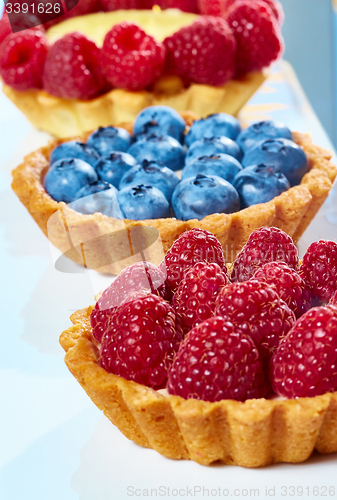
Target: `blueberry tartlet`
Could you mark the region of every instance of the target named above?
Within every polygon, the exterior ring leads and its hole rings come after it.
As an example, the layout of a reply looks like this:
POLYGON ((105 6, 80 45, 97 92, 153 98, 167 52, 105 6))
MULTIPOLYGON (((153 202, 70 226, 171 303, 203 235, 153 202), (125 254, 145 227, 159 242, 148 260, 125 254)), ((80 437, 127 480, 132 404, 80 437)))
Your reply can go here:
POLYGON ((228 261, 233 261, 253 230, 263 226, 277 226, 297 241, 328 195, 337 172, 337 167, 330 162, 330 153, 312 144, 309 135, 290 132, 283 124, 272 122, 260 122, 242 130, 238 120, 222 112, 197 121, 189 114, 185 115, 186 122, 174 109, 163 106, 148 107, 140 113, 133 125, 100 128, 92 133, 70 140, 54 140, 47 146, 26 157, 24 163, 13 171, 13 188, 30 213, 53 244, 74 261, 99 270, 116 274, 133 262, 144 259, 158 264, 180 234, 194 227, 209 230, 220 240, 228 261), (141 244, 132 246, 130 232, 143 232, 141 244), (139 250, 140 246, 149 253, 144 257, 139 250))

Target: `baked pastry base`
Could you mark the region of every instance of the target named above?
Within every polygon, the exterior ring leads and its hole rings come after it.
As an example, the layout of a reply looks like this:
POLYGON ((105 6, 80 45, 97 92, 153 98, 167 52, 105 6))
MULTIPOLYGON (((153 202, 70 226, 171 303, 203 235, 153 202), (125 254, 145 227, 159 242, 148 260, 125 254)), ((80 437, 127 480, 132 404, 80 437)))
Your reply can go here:
POLYGON ((61 334, 60 343, 66 352, 65 361, 69 369, 96 405, 106 416, 129 439, 142 446, 156 450, 160 454, 173 459, 190 459, 200 464, 208 465, 216 461, 248 467, 258 467, 280 462, 302 463, 316 450, 321 453, 337 452, 337 393, 330 393, 312 398, 300 398, 296 400, 268 400, 264 399, 248 400, 244 403, 228 400, 212 403, 192 399, 186 400, 176 396, 164 396, 149 388, 109 373, 98 365, 99 351, 92 336, 89 318, 93 305, 74 314, 70 317, 74 325, 61 334))
POLYGON ((100 126, 116 125, 122 122, 134 121, 139 112, 146 107, 154 105, 167 105, 181 113, 189 110, 194 112, 197 117, 201 118, 213 113, 224 112, 235 116, 266 79, 267 72, 252 72, 239 79, 231 80, 221 87, 216 87, 198 84, 193 84, 176 92, 170 93, 159 93, 144 91, 133 92, 120 89, 114 89, 90 101, 83 101, 54 97, 42 90, 31 90, 19 92, 4 84, 3 91, 7 96, 25 115, 32 125, 59 138, 69 137, 96 129, 100 126))
MULTIPOLYGON (((309 135, 293 132, 294 140, 302 147, 308 158, 310 170, 303 178, 300 185, 291 188, 270 202, 252 206, 233 214, 213 214, 201 220, 180 221, 174 218, 135 221, 114 219, 98 213, 91 215, 83 215, 74 211, 63 202, 58 203, 50 197, 43 187, 43 179, 49 167, 49 158, 52 150, 63 141, 59 140, 50 141, 49 145, 34 152, 25 157, 24 162, 13 171, 12 188, 44 233, 57 248, 75 262, 103 273, 119 274, 123 268, 139 260, 147 260, 157 265, 162 261, 165 254, 182 232, 197 227, 210 231, 218 238, 222 245, 227 262, 232 262, 247 240, 252 231, 264 226, 274 226, 283 230, 292 237, 295 242, 299 239, 327 197, 330 191, 337 174, 337 167, 330 161, 331 153, 313 144, 309 135)), ((193 122, 193 114, 187 113, 183 115, 188 125, 193 122)), ((76 138, 85 141, 88 133, 76 138)), ((122 125, 131 132, 130 123, 122 125)))

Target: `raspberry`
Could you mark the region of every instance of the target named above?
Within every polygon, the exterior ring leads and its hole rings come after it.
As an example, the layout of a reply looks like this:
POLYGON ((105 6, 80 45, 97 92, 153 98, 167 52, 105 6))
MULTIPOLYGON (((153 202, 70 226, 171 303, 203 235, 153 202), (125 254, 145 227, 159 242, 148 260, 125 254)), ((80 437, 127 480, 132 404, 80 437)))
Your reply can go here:
POLYGON ((300 269, 300 273, 308 286, 314 299, 317 299, 323 303, 327 303, 337 289, 337 243, 332 241, 320 240, 319 241, 312 243, 308 248, 304 256, 300 269))
POLYGON ((291 238, 286 233, 279 229, 274 227, 264 227, 252 232, 248 240, 236 258, 231 275, 231 281, 245 281, 251 278, 257 269, 267 262, 278 261, 282 261, 292 268, 298 271, 299 265, 298 251, 291 238))
POLYGON ((178 74, 186 83, 193 82, 217 86, 222 85, 233 78, 235 73, 235 65, 236 43, 235 39, 225 19, 210 16, 201 17, 191 25, 182 28, 171 36, 163 40, 167 50, 166 69, 167 73, 178 74))
POLYGON ((232 324, 219 317, 215 317, 205 321, 193 329, 182 342, 169 372, 167 389, 170 394, 177 395, 187 399, 191 398, 214 402, 224 399, 232 399, 242 401, 248 399, 264 397, 266 391, 262 362, 253 341, 249 335, 237 331, 232 324))
POLYGON ((147 262, 138 262, 124 269, 121 273, 106 290, 104 290, 101 296, 95 305, 90 317, 91 325, 93 329, 93 336, 99 342, 101 342, 102 337, 107 328, 110 319, 116 308, 132 293, 141 290, 146 290, 161 297, 166 298, 166 293, 165 276, 154 264, 147 262))
POLYGON ((232 5, 232 7, 228 13, 227 20, 234 33, 237 43, 237 55, 236 59, 237 69, 237 75, 240 76, 248 72, 260 70, 268 66, 282 54, 284 46, 280 30, 272 11, 266 3, 259 1, 251 2, 251 0, 240 0, 232 5))
POLYGON ((0 59, 0 75, 5 83, 16 90, 23 91, 32 88, 42 88, 42 75, 48 51, 49 45, 45 36, 40 30, 27 30, 22 32, 13 33, 7 36, 1 44, 0 59))
POLYGON ((107 371, 144 385, 157 389, 165 387, 167 379, 167 371, 173 360, 174 354, 178 349, 182 336, 180 330, 175 328, 175 315, 170 305, 161 298, 152 294, 143 295, 141 291, 141 296, 130 301, 126 299, 114 312, 107 330, 103 336, 100 351, 100 365, 107 371))
POLYGON ((304 281, 296 271, 283 262, 271 262, 265 264, 255 272, 252 279, 267 283, 279 296, 295 314, 296 318, 298 318, 304 314, 311 306, 311 295, 304 281))
POLYGON ((285 336, 295 323, 295 315, 273 289, 266 283, 251 280, 243 283, 234 283, 223 288, 216 300, 215 315, 223 317, 225 321, 228 321, 234 324, 236 331, 248 334, 252 337, 263 358, 266 358, 266 364, 271 355, 278 345, 281 339, 285 336))
POLYGON ((222 272, 218 264, 214 263, 208 264, 203 262, 199 262, 189 269, 184 278, 180 283, 174 294, 172 302, 172 306, 176 314, 177 320, 181 326, 184 333, 186 333, 199 324, 213 315, 215 307, 215 301, 222 287, 229 284, 228 276, 222 272))
POLYGON ((172 246, 165 256, 165 260, 161 263, 160 267, 164 273, 168 273, 166 281, 172 292, 176 289, 183 278, 187 270, 195 264, 199 262, 214 263, 218 264, 223 272, 227 275, 228 274, 221 244, 213 234, 205 230, 196 228, 182 233, 172 246))
POLYGON ((51 48, 46 61, 43 79, 44 88, 49 93, 58 97, 76 99, 90 99, 97 95, 104 87, 104 81, 98 64, 100 52, 97 46, 90 40, 80 33, 75 32, 68 34, 56 41, 51 48))
POLYGON ((274 391, 278 394, 287 398, 306 397, 312 397, 337 390, 337 309, 333 306, 325 307, 321 306, 310 310, 299 319, 294 327, 281 342, 271 361, 271 378, 274 391))
POLYGON ((131 90, 139 90, 147 87, 161 74, 164 67, 165 59, 165 46, 144 32, 138 24, 125 21, 116 25, 106 34, 102 49, 101 58, 102 68, 108 82, 115 87, 124 88, 131 90))

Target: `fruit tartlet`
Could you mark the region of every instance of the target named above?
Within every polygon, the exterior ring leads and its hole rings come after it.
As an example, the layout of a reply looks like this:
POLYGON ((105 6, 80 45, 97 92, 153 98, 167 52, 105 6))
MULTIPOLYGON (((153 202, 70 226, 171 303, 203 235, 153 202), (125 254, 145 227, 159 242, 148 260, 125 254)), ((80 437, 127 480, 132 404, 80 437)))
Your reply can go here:
POLYGON ((79 311, 70 317, 74 325, 62 333, 59 341, 66 352, 65 360, 69 369, 93 401, 126 437, 167 457, 175 459, 191 459, 205 466, 216 461, 248 467, 256 467, 281 462, 303 462, 316 450, 321 453, 337 452, 337 243, 320 240, 309 247, 300 266, 297 250, 291 238, 276 227, 255 230, 231 267, 226 264, 220 242, 207 230, 193 229, 182 234, 174 244, 159 267, 146 262, 139 262, 124 270, 99 297, 95 305, 79 311))
POLYGON ((36 29, 6 35, 1 44, 0 75, 4 83, 3 90, 35 126, 58 137, 69 137, 104 126, 133 120, 142 109, 150 105, 168 105, 180 112, 191 110, 200 118, 212 113, 223 112, 236 115, 266 78, 265 69, 283 53, 283 43, 280 27, 280 20, 266 0, 255 2, 240 0, 231 4, 221 16, 202 16, 176 9, 160 10, 122 10, 110 12, 100 12, 72 18, 50 28, 44 33, 36 29))
POLYGON ((213 233, 221 243, 228 261, 233 261, 253 230, 263 226, 278 226, 297 241, 328 195, 337 172, 337 168, 329 161, 330 153, 312 144, 308 135, 293 133, 282 124, 269 121, 257 123, 243 130, 235 117, 221 113, 197 120, 186 114, 187 124, 174 109, 163 106, 148 107, 139 114, 133 126, 100 128, 92 133, 70 141, 54 140, 47 146, 26 157, 24 163, 14 170, 12 187, 32 216, 53 244, 74 261, 100 271, 117 274, 125 267, 138 260, 147 260, 159 265, 165 253, 181 233, 194 227, 206 229, 213 233))

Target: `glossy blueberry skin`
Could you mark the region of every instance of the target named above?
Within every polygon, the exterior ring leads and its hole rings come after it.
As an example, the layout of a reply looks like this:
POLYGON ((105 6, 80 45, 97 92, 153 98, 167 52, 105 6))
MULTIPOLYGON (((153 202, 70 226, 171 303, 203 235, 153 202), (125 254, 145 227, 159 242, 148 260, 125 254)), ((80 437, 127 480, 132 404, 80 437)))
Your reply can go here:
POLYGON ((118 201, 122 212, 127 219, 139 220, 163 218, 170 217, 171 213, 170 205, 163 193, 155 187, 141 184, 136 186, 128 186, 118 192, 118 201))
POLYGON ((200 220, 208 215, 215 213, 232 213, 238 211, 240 208, 239 196, 234 187, 228 181, 216 176, 205 176, 200 174, 196 177, 191 177, 184 180, 179 183, 174 192, 172 198, 172 206, 177 219, 182 220, 196 219, 200 220))
POLYGON ((240 133, 236 139, 236 141, 243 151, 247 151, 250 147, 254 146, 256 143, 266 139, 272 139, 283 138, 291 140, 293 139, 291 131, 285 125, 279 122, 268 120, 255 123, 245 129, 240 133))
POLYGON ((64 159, 54 163, 47 173, 44 179, 44 187, 53 199, 59 202, 62 201, 69 203, 77 199, 77 193, 82 187, 95 182, 98 180, 97 174, 93 167, 87 163, 79 159, 64 159))
POLYGON ((237 174, 234 180, 233 184, 237 191, 240 198, 241 208, 245 208, 256 204, 268 202, 274 198, 290 188, 289 180, 279 171, 272 167, 268 167, 262 164, 247 167, 237 174))
POLYGON ((309 170, 308 162, 304 152, 295 142, 282 138, 277 139, 269 139, 260 142, 246 152, 242 161, 242 166, 245 167, 253 165, 264 164, 268 166, 272 166, 281 171, 287 178, 292 186, 299 184, 304 174, 306 174, 309 170))
POLYGON ((119 189, 122 189, 128 186, 132 186, 141 184, 148 185, 155 187, 161 191, 170 203, 173 191, 179 182, 178 176, 170 169, 155 162, 149 162, 145 159, 141 165, 137 165, 128 171, 123 177, 119 185, 119 189))
POLYGON ((204 156, 195 159, 183 168, 181 178, 183 180, 189 177, 195 177, 199 174, 210 175, 216 175, 226 180, 231 183, 233 182, 234 178, 242 169, 241 164, 232 156, 225 154, 218 154, 213 156, 204 156))
POLYGON ((118 190, 110 184, 104 181, 99 181, 82 187, 77 193, 78 199, 71 203, 70 207, 77 212, 84 214, 93 214, 98 212, 110 217, 121 219, 123 218, 118 202, 117 197, 118 190))
POLYGON ((240 122, 232 116, 225 113, 217 113, 201 119, 194 122, 191 127, 185 138, 185 143, 188 147, 197 140, 204 138, 208 138, 225 136, 235 141, 241 130, 240 122))
POLYGON ((173 137, 181 143, 184 141, 184 132, 186 127, 186 123, 177 111, 167 106, 151 106, 141 111, 136 118, 134 125, 133 132, 134 137, 138 138, 140 135, 154 133, 161 136, 166 135, 173 137))
POLYGON ((227 154, 234 157, 240 162, 242 158, 242 152, 238 145, 232 140, 226 137, 221 137, 217 138, 208 138, 200 139, 192 143, 187 153, 185 163, 188 164, 193 160, 202 156, 209 156, 216 155, 220 153, 227 154))
POLYGON ((99 158, 97 151, 86 144, 78 141, 73 140, 61 144, 52 151, 50 158, 50 164, 52 167, 54 163, 59 160, 64 159, 76 158, 84 161, 92 166, 96 163, 99 158))
POLYGON ((143 136, 129 148, 128 153, 135 157, 140 164, 144 160, 159 162, 163 163, 167 167, 174 171, 183 169, 186 153, 181 144, 175 139, 169 136, 159 136, 155 134, 151 134, 147 136, 143 136))
POLYGON ((110 126, 108 127, 100 127, 88 137, 87 143, 90 147, 95 149, 101 156, 105 156, 109 154, 114 151, 119 151, 126 152, 132 143, 133 139, 127 130, 119 127, 114 127, 110 126))
POLYGON ((97 172, 100 179, 105 181, 109 183, 118 188, 121 179, 125 173, 138 164, 137 160, 132 156, 125 152, 113 151, 109 155, 101 157, 96 163, 94 167, 97 172))

